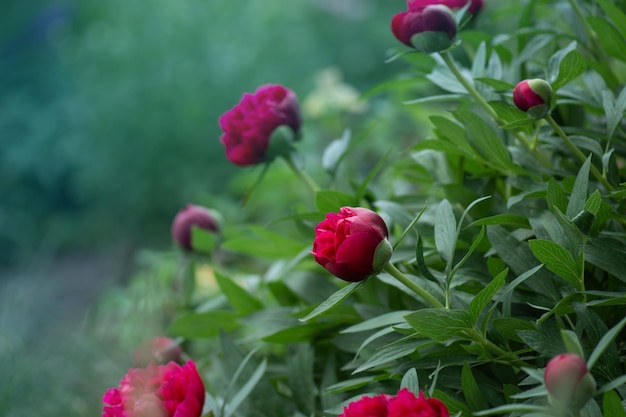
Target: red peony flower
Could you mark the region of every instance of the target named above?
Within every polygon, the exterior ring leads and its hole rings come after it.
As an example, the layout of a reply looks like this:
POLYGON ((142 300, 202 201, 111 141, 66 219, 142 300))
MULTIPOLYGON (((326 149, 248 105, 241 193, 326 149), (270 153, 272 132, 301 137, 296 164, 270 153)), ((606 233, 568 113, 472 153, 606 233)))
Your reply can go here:
POLYGON ((579 411, 595 394, 596 388, 596 384, 595 380, 588 370, 585 360, 577 354, 570 353, 566 353, 557 356, 551 359, 546 366, 544 375, 545 383, 549 396, 550 402, 558 408, 573 411, 579 411))
POLYGON ((407 6, 410 11, 415 11, 420 10, 430 5, 444 5, 452 9, 458 9, 463 7, 470 1, 471 1, 471 5, 468 9, 469 13, 475 14, 482 9, 484 5, 484 1, 482 0, 407 0, 407 6))
POLYGON ((182 350, 172 339, 162 336, 154 338, 135 350, 134 355, 134 366, 147 366, 152 360, 158 364, 165 364, 172 361, 177 363, 181 361, 182 350))
POLYGON ((527 112, 533 117, 540 118, 544 116, 549 112, 552 93, 552 89, 549 83, 541 79, 532 79, 519 82, 513 90, 513 100, 515 105, 521 110, 527 112))
POLYGON ((241 166, 257 164, 266 160, 266 153, 272 133, 278 126, 288 126, 297 137, 300 129, 301 119, 299 105, 296 95, 290 90, 280 85, 263 85, 253 94, 245 93, 239 103, 220 117, 219 124, 223 131, 221 141, 225 147, 227 158, 233 163, 241 166))
POLYGON ((396 397, 390 400, 388 406, 388 417, 449 417, 449 411, 443 402, 435 398, 425 398, 422 390, 417 398, 412 392, 405 388, 399 391, 396 397))
POLYGON ((387 417, 387 407, 388 399, 393 397, 384 394, 380 394, 373 397, 365 396, 351 403, 346 407, 344 409, 342 413, 339 417, 387 417))
POLYGON ((197 417, 201 415, 205 397, 204 385, 198 373, 194 362, 190 361, 181 366, 173 362, 163 365, 152 364, 145 368, 130 369, 120 382, 119 387, 107 390, 103 397, 104 403, 102 417, 197 417))
POLYGON ((334 275, 344 280, 354 282, 363 280, 374 273, 382 269, 391 256, 391 248, 387 240, 388 232, 385 222, 379 215, 368 209, 362 208, 342 207, 339 213, 328 213, 325 220, 318 224, 315 230, 316 235, 313 245, 312 253, 316 261, 334 275))
POLYGON ((192 243, 192 227, 195 226, 213 232, 219 232, 219 225, 215 213, 205 207, 188 204, 186 208, 180 210, 174 219, 171 230, 172 238, 182 249, 189 251, 193 250, 192 243))
POLYGON ((395 37, 400 41, 407 45, 417 49, 422 52, 430 53, 440 51, 449 48, 452 44, 455 38, 457 30, 457 25, 454 17, 449 8, 442 5, 428 5, 428 6, 398 13, 393 18, 391 24, 391 29, 395 37), (425 39, 416 44, 414 36, 421 33, 425 39))

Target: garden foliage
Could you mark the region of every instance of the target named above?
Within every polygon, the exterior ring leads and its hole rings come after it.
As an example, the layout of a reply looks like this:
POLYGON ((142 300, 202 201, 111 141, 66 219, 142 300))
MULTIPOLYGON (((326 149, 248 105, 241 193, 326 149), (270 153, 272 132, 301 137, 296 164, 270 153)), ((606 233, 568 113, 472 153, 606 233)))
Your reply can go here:
MULTIPOLYGON (((197 363, 207 389, 204 412, 218 417, 339 415, 349 403, 367 396, 394 395, 404 388, 418 395, 439 399, 453 416, 625 416, 626 232, 626 14, 617 1, 528 0, 512 4, 486 1, 482 10, 472 15, 466 7, 453 10, 458 30, 453 43, 428 56, 411 48, 439 39, 403 35, 386 64, 397 67, 399 77, 375 87, 366 97, 399 111, 407 105, 428 113, 429 134, 384 138, 387 149, 372 158, 367 127, 354 126, 320 153, 297 151, 309 140, 306 113, 299 142, 259 159, 258 171, 259 182, 250 184, 246 202, 278 195, 288 200, 282 182, 264 185, 277 169, 286 183, 302 181, 289 216, 277 217, 269 204, 255 224, 233 224, 229 213, 220 234, 198 228, 192 230, 193 253, 181 253, 182 272, 173 278, 171 296, 175 301, 167 331, 197 363), (548 395, 543 372, 550 358, 566 353, 575 354, 576 377, 589 383, 575 401, 555 388, 548 395), (377 254, 380 242, 388 242, 393 254, 379 268, 377 254), (512 90, 520 83, 528 106, 515 107, 512 90), (350 254, 340 250, 358 231, 363 241, 350 241, 350 254), (348 278, 351 283, 336 278, 319 264, 348 278), (346 272, 358 259, 363 254, 357 273, 346 272), (338 265, 342 256, 351 263, 338 265), (366 221, 354 219, 365 212, 366 221), (367 222, 376 226, 364 232, 367 222)), ((280 107, 280 101, 262 108, 267 114, 280 107)), ((269 142, 288 133, 278 128, 269 142)))

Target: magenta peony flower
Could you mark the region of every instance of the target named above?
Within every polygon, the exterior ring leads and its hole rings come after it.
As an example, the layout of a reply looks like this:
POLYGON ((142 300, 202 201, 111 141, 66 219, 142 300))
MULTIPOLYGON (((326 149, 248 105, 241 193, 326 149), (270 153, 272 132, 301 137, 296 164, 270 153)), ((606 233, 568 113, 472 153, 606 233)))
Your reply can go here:
POLYGON ((190 361, 182 366, 170 361, 167 365, 158 365, 152 364, 145 368, 130 369, 120 382, 119 387, 107 390, 103 397, 104 403, 102 417, 200 417, 204 403, 205 395, 204 385, 198 373, 194 362, 190 361))
POLYGON ((155 337, 135 350, 134 355, 134 366, 146 366, 153 361, 159 364, 165 364, 172 361, 178 363, 181 361, 182 351, 180 347, 172 339, 162 336, 155 337))
POLYGON ((410 11, 415 11, 420 10, 430 5, 444 5, 452 9, 458 9, 463 7, 470 1, 471 1, 471 5, 468 10, 470 14, 475 14, 483 8, 484 4, 483 0, 407 0, 407 6, 410 11))
POLYGON ((193 250, 192 243, 192 227, 195 226, 213 232, 219 232, 219 225, 215 213, 205 207, 188 204, 186 208, 180 210, 177 214, 172 224, 171 232, 173 241, 183 249, 189 251, 193 250))
POLYGON ((316 261, 334 275, 344 280, 354 282, 363 280, 376 272, 380 272, 391 256, 391 247, 387 241, 388 231, 384 221, 378 214, 368 209, 362 208, 342 207, 339 213, 328 213, 325 220, 319 223, 315 229, 316 236, 314 241, 312 253, 316 261))
POLYGON ((388 417, 449 417, 449 411, 443 402, 435 398, 425 398, 421 390, 418 398, 406 388, 399 391, 396 397, 390 400, 388 406, 388 417))
POLYGON ((418 398, 406 388, 399 391, 396 396, 392 396, 381 394, 374 397, 365 396, 351 403, 343 409, 343 413, 338 417, 449 417, 449 412, 444 403, 437 399, 433 398, 425 398, 422 391, 418 398))
POLYGON ((290 90, 280 85, 263 85, 257 89, 254 94, 245 93, 239 103, 220 117, 219 124, 223 131, 221 141, 225 147, 227 157, 232 163, 242 166, 257 164, 266 160, 266 154, 272 133, 278 126, 288 126, 297 137, 299 133, 301 121, 299 105, 296 95, 290 90))
POLYGON ((346 407, 344 409, 342 413, 339 417, 387 417, 387 406, 388 400, 391 396, 383 394, 378 395, 373 397, 365 396, 358 400, 351 403, 346 407))
POLYGON ((539 118, 543 117, 549 112, 552 93, 552 89, 549 83, 541 79, 532 79, 519 82, 513 90, 513 100, 516 106, 521 110, 529 113, 532 117, 539 118))
POLYGON ((558 408, 576 412, 582 408, 595 394, 596 388, 596 383, 593 377, 588 371, 585 360, 577 354, 569 353, 565 353, 552 358, 548 363, 545 369, 544 378, 546 387, 548 391, 550 403, 558 408))
POLYGON ((422 52, 430 53, 445 50, 451 46, 455 38, 457 30, 457 24, 449 8, 441 5, 432 5, 422 8, 400 12, 393 17, 391 24, 391 29, 395 37, 401 42, 422 52), (425 38, 417 43, 414 36, 420 34, 425 38))

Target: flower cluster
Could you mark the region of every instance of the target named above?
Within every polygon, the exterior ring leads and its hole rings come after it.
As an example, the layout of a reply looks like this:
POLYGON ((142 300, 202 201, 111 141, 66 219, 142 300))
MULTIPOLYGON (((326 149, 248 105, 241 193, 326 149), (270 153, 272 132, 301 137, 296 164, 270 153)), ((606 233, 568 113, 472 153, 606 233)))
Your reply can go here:
POLYGON ((253 94, 245 93, 239 103, 220 117, 219 124, 223 131, 221 141, 225 148, 227 158, 233 163, 241 166, 252 165, 269 160, 267 153, 271 136, 275 129, 281 126, 287 126, 297 138, 300 130, 301 120, 298 100, 294 92, 281 85, 262 85, 253 94))
POLYGON ((194 362, 190 361, 181 366, 173 362, 163 365, 157 365, 152 363, 146 368, 140 368, 130 369, 120 382, 119 387, 107 390, 103 397, 104 403, 102 417, 200 417, 206 396, 203 382, 199 375, 194 362))
POLYGON ((433 398, 425 398, 422 391, 417 398, 412 392, 405 388, 400 390, 396 396, 381 394, 373 397, 365 396, 358 400, 349 404, 343 411, 339 417, 449 417, 449 412, 444 403, 437 399, 433 398))

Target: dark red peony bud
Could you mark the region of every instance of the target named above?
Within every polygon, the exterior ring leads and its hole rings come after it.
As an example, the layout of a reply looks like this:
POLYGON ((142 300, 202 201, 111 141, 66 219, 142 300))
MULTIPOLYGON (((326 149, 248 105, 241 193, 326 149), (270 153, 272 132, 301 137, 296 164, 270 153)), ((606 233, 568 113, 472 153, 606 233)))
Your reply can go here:
POLYGON ((192 242, 192 227, 197 227, 212 232, 219 232, 219 223, 216 218, 218 217, 216 213, 204 207, 188 204, 186 208, 180 210, 173 221, 171 230, 173 241, 183 249, 189 251, 193 251, 192 242))
POLYGON ((577 354, 569 353, 556 356, 549 361, 545 369, 544 378, 549 397, 551 404, 560 409, 576 412, 582 408, 595 394, 596 388, 596 383, 594 378, 588 371, 585 360, 577 354))
POLYGON ((391 29, 395 37, 400 41, 422 52, 429 53, 442 51, 449 48, 454 42, 456 36, 457 26, 455 19, 448 7, 441 5, 432 5, 415 10, 405 11, 395 15, 392 20, 391 29))
POLYGON ((220 117, 219 124, 223 132, 221 140, 225 148, 227 158, 234 164, 242 166, 251 165, 263 162, 268 159, 267 152, 272 134, 277 127, 284 126, 290 128, 296 138, 299 134, 301 123, 299 104, 296 95, 290 90, 280 85, 262 85, 253 94, 245 93, 239 103, 220 117))
MULTIPOLYGON (((459 9, 465 6, 468 2, 468 0, 407 0, 407 6, 410 11, 414 11, 422 9, 430 5, 444 5, 452 9, 459 9)), ((478 12, 483 8, 484 4, 483 0, 469 0, 471 4, 468 10, 470 14, 474 14, 478 12)))
POLYGON ((318 224, 315 230, 316 236, 314 241, 312 253, 316 261, 334 275, 346 281, 354 282, 363 280, 369 276, 382 270, 391 256, 391 247, 387 239, 388 231, 384 221, 377 213, 365 208, 342 207, 339 213, 328 213, 325 220, 318 224))
POLYGON ((182 352, 181 348, 171 338, 160 336, 152 339, 135 350, 134 355, 134 366, 146 366, 151 362, 155 362, 158 364, 165 364, 169 362, 181 362, 182 352))
POLYGON ((549 83, 541 79, 532 79, 522 81, 515 86, 513 93, 513 100, 515 104, 519 109, 528 113, 531 117, 538 118, 544 117, 550 111, 550 103, 552 95, 552 89, 549 83))

